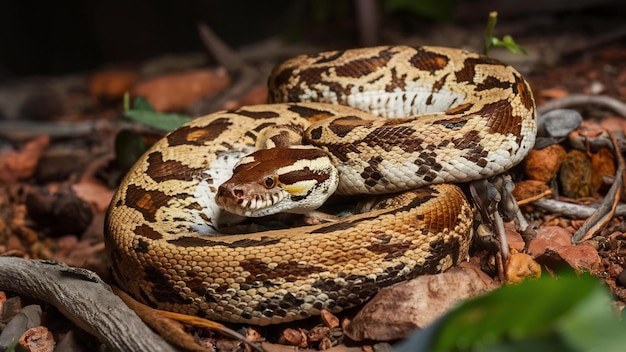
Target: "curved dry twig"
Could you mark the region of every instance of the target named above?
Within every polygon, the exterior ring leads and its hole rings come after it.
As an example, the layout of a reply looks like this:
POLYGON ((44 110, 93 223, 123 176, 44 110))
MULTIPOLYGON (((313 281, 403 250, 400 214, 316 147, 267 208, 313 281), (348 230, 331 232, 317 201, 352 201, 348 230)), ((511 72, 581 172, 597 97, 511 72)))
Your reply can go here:
POLYGON ((545 103, 541 106, 537 108, 537 112, 539 115, 544 114, 550 110, 567 108, 575 106, 592 104, 602 106, 612 110, 622 116, 626 118, 626 104, 609 96, 601 95, 571 94, 562 98, 552 100, 545 103))

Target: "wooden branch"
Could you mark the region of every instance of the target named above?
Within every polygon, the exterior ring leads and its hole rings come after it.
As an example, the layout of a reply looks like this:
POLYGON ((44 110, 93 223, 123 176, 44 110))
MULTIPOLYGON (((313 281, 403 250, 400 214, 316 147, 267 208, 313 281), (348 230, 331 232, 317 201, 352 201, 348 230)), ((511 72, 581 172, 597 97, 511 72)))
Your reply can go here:
POLYGON ((30 260, 20 258, 0 257, 0 290, 9 291, 41 300, 50 303, 75 324, 89 333, 95 336, 112 350, 117 351, 175 351, 175 349, 145 325, 133 311, 126 306, 96 274, 88 270, 69 267, 59 262, 30 260))

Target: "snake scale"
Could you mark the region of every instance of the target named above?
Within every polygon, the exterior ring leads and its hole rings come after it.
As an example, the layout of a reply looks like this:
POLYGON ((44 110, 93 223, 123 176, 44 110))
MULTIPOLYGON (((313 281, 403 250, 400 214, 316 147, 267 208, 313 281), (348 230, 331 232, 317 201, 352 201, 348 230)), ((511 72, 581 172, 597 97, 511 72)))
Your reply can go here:
MULTIPOLYGON (((269 78, 270 104, 244 107, 203 116, 175 130, 152 146, 127 173, 110 205, 105 224, 105 239, 112 272, 120 287, 138 299, 156 308, 224 321, 265 325, 303 319, 326 309, 335 312, 363 303, 382 287, 423 274, 439 272, 467 258, 472 232, 472 211, 462 191, 451 183, 482 179, 501 173, 519 163, 535 143, 535 105, 529 85, 515 69, 492 58, 461 50, 436 47, 387 46, 298 56, 277 67, 269 78), (370 211, 320 225, 227 236, 219 233, 220 226, 238 219, 216 205, 216 193, 221 193, 217 203, 230 209, 235 206, 257 207, 286 198, 294 204, 304 203, 323 181, 338 178, 338 184, 320 190, 342 194, 384 194, 400 192, 370 211), (237 185, 237 177, 251 178, 254 188, 282 189, 270 196, 256 195, 249 199, 237 185), (336 167, 336 177, 322 173, 319 160, 329 161, 336 167), (259 148, 272 148, 262 152, 265 163, 247 155, 259 148), (315 147, 283 148, 294 139, 315 147), (234 177, 232 168, 243 169, 234 177)), ((317 206, 307 203, 298 212, 305 212, 317 206)), ((248 215, 249 211, 238 209, 231 212, 248 215)))

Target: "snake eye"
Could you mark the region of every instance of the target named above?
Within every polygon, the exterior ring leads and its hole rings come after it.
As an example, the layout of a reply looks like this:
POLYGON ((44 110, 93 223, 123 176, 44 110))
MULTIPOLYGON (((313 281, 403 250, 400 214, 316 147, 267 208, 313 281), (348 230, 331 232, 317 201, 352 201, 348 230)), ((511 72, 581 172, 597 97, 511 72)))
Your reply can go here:
POLYGON ((274 187, 275 183, 274 178, 272 177, 266 177, 264 181, 263 180, 263 185, 267 188, 269 189, 274 187))

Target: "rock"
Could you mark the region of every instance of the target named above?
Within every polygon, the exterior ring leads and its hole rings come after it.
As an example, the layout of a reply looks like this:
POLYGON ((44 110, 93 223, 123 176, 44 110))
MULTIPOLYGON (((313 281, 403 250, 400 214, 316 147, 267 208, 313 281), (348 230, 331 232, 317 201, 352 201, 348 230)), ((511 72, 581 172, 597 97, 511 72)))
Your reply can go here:
POLYGON ((366 340, 387 341, 399 339, 406 337, 416 328, 422 328, 435 320, 460 301, 493 289, 498 285, 478 268, 465 263, 438 275, 423 275, 409 281, 401 283, 382 289, 371 301, 367 303, 343 331, 347 336, 356 341, 366 340))
POLYGON ((524 170, 529 179, 547 182, 553 178, 558 171, 561 164, 565 158, 566 152, 562 146, 555 144, 539 150, 532 150, 525 159, 524 170))
POLYGON ((559 178, 563 195, 567 197, 576 199, 579 198, 588 197, 592 195, 592 187, 591 183, 592 177, 592 168, 591 161, 584 152, 577 150, 573 150, 568 152, 559 172, 559 178))

